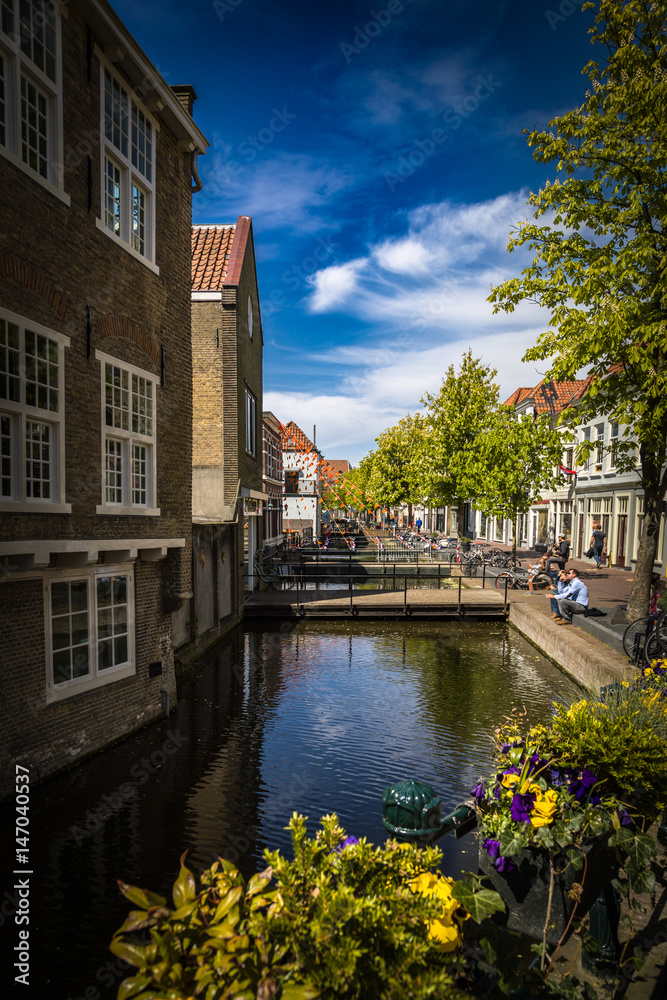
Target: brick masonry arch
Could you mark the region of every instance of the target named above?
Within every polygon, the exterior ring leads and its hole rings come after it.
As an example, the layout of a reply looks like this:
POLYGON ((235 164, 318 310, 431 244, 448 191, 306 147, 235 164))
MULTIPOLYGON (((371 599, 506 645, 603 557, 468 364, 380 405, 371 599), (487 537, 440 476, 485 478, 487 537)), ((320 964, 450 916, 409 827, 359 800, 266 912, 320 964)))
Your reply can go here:
POLYGON ((43 299, 63 322, 67 320, 68 308, 66 300, 62 292, 48 279, 31 265, 8 253, 0 253, 0 277, 7 278, 13 280, 34 292, 38 296, 43 299))
POLYGON ((135 324, 127 318, 119 316, 102 316, 95 321, 95 329, 98 337, 102 339, 110 336, 132 340, 146 353, 153 363, 157 365, 159 361, 159 349, 145 333, 135 324))

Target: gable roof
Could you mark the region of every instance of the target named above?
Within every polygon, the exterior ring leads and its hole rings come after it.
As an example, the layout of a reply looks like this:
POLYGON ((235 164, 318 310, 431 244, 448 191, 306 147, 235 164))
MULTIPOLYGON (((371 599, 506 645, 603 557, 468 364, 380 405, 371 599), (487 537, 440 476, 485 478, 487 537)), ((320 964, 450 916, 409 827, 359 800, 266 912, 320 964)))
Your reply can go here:
POLYGON ((283 427, 282 444, 282 449, 286 451, 290 450, 305 451, 312 452, 316 450, 314 445, 293 420, 283 427))
POLYGON ((226 287, 238 285, 251 229, 251 220, 249 216, 239 216, 236 224, 192 225, 192 244, 191 285, 192 291, 219 291, 226 287))
POLYGON ((589 386, 593 376, 588 376, 584 379, 555 382, 543 378, 534 388, 519 388, 507 399, 504 405, 518 407, 520 403, 532 402, 536 414, 547 413, 558 413, 582 397, 589 386))
POLYGON ((340 473, 344 473, 349 472, 350 468, 350 464, 348 460, 339 460, 331 459, 327 460, 327 464, 334 470, 340 473))

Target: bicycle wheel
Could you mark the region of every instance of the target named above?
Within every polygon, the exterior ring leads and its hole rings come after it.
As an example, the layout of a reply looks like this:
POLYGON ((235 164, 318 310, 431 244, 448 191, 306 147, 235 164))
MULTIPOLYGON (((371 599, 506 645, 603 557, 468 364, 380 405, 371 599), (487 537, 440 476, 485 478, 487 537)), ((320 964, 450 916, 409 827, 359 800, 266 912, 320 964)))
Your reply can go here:
POLYGON ((508 572, 503 572, 496 577, 495 588, 505 590, 505 580, 507 580, 507 590, 515 588, 515 580, 512 574, 508 572))
POLYGON ((667 612, 662 611, 656 623, 654 631, 658 645, 657 658, 663 658, 667 656, 667 612))
POLYGON ((537 573, 532 581, 533 590, 542 590, 553 585, 553 580, 547 573, 537 573))
POLYGON ((645 617, 637 620, 628 625, 623 635, 623 647, 629 659, 637 663, 641 658, 642 653, 646 637, 652 622, 651 617, 645 617))

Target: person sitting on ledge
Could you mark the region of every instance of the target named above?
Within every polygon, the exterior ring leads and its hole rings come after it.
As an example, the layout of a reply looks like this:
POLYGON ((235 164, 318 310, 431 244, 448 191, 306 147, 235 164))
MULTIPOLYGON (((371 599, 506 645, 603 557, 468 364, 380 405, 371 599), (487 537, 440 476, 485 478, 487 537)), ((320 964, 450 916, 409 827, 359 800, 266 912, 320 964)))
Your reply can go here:
POLYGON ((561 617, 558 605, 558 598, 562 596, 564 590, 567 583, 567 575, 565 570, 562 568, 558 574, 557 584, 548 588, 544 592, 544 596, 550 598, 551 616, 554 619, 561 620, 561 617))
POLYGON ((566 585, 561 595, 557 600, 560 618, 555 620, 558 625, 568 625, 572 623, 572 615, 577 614, 583 614, 587 608, 589 600, 587 587, 580 578, 579 573, 576 569, 572 568, 566 572, 566 585))
POLYGON ((570 545, 563 534, 560 534, 557 546, 554 547, 554 554, 547 559, 546 564, 546 571, 552 574, 558 571, 551 567, 557 567, 562 570, 568 560, 570 545))

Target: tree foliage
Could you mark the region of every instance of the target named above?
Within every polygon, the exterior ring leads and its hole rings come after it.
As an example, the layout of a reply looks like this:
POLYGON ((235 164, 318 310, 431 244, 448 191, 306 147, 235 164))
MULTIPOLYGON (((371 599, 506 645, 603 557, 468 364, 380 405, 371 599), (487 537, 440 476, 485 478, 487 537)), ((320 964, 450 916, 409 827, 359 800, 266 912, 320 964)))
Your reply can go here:
POLYGON ((528 511, 532 502, 538 500, 541 489, 558 489, 562 479, 558 467, 562 458, 563 440, 562 432, 552 428, 550 415, 542 414, 535 419, 527 414, 517 418, 513 407, 498 407, 491 417, 487 430, 479 436, 470 456, 469 466, 476 483, 476 505, 488 515, 511 519, 514 557, 516 559, 516 526, 517 516, 528 511))
MULTIPOLYGON (((579 406, 562 417, 573 424, 604 414, 624 428, 624 439, 617 453, 619 469, 632 469, 636 463, 633 439, 639 444, 638 478, 644 489, 646 516, 628 614, 631 620, 645 612, 657 546, 662 502, 667 488, 665 467, 667 435, 667 171, 667 37, 665 0, 600 0, 582 9, 596 11, 591 42, 604 50, 604 61, 590 61, 583 70, 589 81, 583 105, 551 122, 548 131, 529 131, 528 143, 537 162, 555 164, 557 178, 529 198, 536 219, 550 218, 545 224, 523 223, 509 243, 509 252, 527 245, 534 253, 533 263, 520 275, 494 289, 490 298, 496 308, 511 312, 521 300, 534 300, 550 311, 550 326, 524 360, 551 359, 547 376, 557 381, 572 379, 584 368, 593 378, 579 406)), ((586 458, 584 445, 577 458, 586 458)))
POLYGON ((396 426, 386 429, 377 439, 377 447, 373 453, 372 467, 368 482, 368 492, 380 502, 391 507, 404 503, 422 502, 424 496, 421 480, 419 458, 422 452, 424 443, 424 421, 421 414, 403 417, 396 426))
POLYGON ((497 370, 485 365, 468 350, 463 356, 459 372, 450 364, 439 391, 433 395, 427 393, 422 401, 427 408, 424 447, 419 457, 419 466, 422 495, 434 504, 454 504, 475 498, 479 484, 477 475, 471 466, 471 451, 488 428, 499 398, 499 389, 494 380, 497 370))

